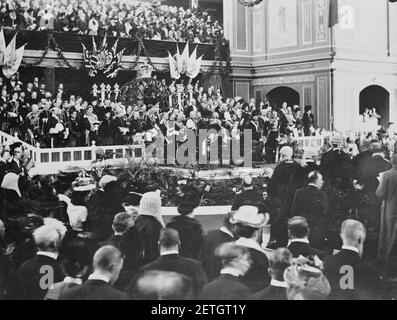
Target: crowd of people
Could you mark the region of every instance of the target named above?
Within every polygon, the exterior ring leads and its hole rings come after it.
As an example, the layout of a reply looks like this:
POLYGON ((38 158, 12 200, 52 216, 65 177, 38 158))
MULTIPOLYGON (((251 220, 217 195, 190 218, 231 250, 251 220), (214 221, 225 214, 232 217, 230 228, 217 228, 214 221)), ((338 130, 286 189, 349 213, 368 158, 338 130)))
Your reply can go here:
POLYGON ((58 32, 65 32, 85 35, 121 37, 160 40, 201 43, 213 43, 224 40, 223 28, 218 20, 213 20, 209 13, 198 8, 192 9, 179 8, 165 5, 159 3, 137 2, 133 4, 129 1, 122 0, 112 1, 92 0, 86 1, 76 0, 72 1, 60 0, 28 0, 24 1, 1 1, 0 18, 0 24, 6 28, 21 30, 54 30, 58 32))
POLYGON ((148 144, 152 143, 160 133, 167 138, 178 136, 182 143, 188 129, 197 131, 214 129, 221 135, 240 139, 245 130, 251 130, 254 143, 260 156, 266 155, 266 162, 275 163, 277 150, 283 139, 289 141, 294 137, 319 135, 315 128, 314 117, 310 106, 306 107, 304 115, 299 105, 293 107, 284 102, 279 110, 273 107, 267 102, 258 102, 253 99, 246 101, 242 97, 224 98, 220 90, 210 86, 206 91, 198 82, 168 82, 164 79, 153 84, 143 79, 134 94, 134 103, 128 104, 120 102, 122 95, 118 83, 113 86, 102 84, 93 86, 90 99, 85 100, 80 96, 69 94, 61 82, 55 92, 48 92, 44 84, 40 82, 38 77, 27 83, 20 82, 17 74, 9 80, 0 79, 1 100, 0 129, 5 132, 35 146, 39 144, 42 148, 72 147, 87 146, 125 145, 144 142, 148 144))
POLYGON ((219 230, 204 230, 194 211, 200 206, 202 190, 192 185, 180 183, 175 198, 178 214, 166 222, 161 214, 162 200, 160 191, 142 188, 139 194, 127 180, 119 178, 111 171, 103 171, 101 176, 90 174, 65 174, 31 179, 25 170, 20 143, 2 146, 1 157, 1 264, 1 286, 3 299, 91 300, 158 299, 199 299, 203 300, 242 299, 266 300, 355 299, 379 298, 380 278, 392 277, 387 268, 389 259, 394 256, 395 225, 397 154, 388 161, 378 140, 365 140, 359 147, 360 153, 353 158, 343 150, 341 138, 335 136, 330 139, 328 150, 324 151, 320 164, 303 159, 288 146, 281 148, 281 159, 267 185, 266 192, 261 191, 250 176, 244 177, 229 214, 224 217, 223 225, 219 230), (347 275, 354 285, 340 286, 343 266, 351 267, 352 272, 347 275), (49 286, 42 286, 43 266, 51 269, 49 286))

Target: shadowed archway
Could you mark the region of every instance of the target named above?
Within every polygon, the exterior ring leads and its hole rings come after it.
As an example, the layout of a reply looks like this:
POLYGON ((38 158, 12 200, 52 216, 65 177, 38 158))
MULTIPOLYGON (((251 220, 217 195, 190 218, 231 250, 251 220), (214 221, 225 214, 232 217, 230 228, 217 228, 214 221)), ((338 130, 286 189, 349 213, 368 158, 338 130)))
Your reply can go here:
POLYGON ((360 92, 360 115, 364 113, 367 108, 370 109, 376 108, 377 113, 381 115, 380 123, 382 126, 387 128, 389 124, 390 114, 390 93, 383 87, 376 85, 372 85, 367 87, 360 92))
POLYGON ((299 105, 300 105, 300 97, 299 93, 295 90, 289 87, 283 86, 272 89, 269 93, 267 93, 266 97, 272 107, 277 110, 282 106, 283 102, 287 102, 288 106, 299 105))

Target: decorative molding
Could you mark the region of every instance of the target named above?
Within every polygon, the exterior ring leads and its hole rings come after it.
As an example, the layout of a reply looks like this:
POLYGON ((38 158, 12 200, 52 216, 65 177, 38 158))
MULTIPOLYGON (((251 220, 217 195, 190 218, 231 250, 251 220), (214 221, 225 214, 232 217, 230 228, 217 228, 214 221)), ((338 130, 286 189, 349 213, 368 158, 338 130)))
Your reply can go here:
POLYGON ((327 13, 328 11, 326 7, 326 0, 317 0, 316 3, 316 24, 317 42, 322 42, 327 41, 327 30, 328 32, 327 23, 328 19, 327 17, 327 13))
POLYGON ((252 85, 255 86, 274 85, 283 84, 302 83, 313 82, 315 81, 315 75, 311 74, 307 74, 309 75, 299 75, 293 76, 277 77, 269 78, 257 79, 252 82, 252 85))
POLYGON ((312 4, 311 0, 306 0, 302 2, 302 44, 305 45, 312 44, 312 26, 313 28, 312 19, 312 4))

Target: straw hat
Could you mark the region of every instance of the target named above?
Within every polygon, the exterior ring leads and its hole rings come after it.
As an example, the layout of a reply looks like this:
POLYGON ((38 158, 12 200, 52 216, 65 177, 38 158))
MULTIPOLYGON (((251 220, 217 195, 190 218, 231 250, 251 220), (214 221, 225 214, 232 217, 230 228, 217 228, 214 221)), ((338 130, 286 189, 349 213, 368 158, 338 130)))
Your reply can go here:
POLYGON ((104 187, 109 183, 113 181, 117 181, 117 178, 113 176, 109 175, 106 175, 102 177, 99 182, 99 187, 102 188, 104 187))
POLYGON ((92 182, 91 178, 82 178, 80 177, 75 180, 72 185, 74 191, 81 192, 92 191, 92 190, 96 189, 96 185, 92 182))
POLYGON ((230 223, 233 224, 241 223, 243 225, 258 229, 263 227, 267 225, 269 218, 262 214, 259 214, 259 208, 255 206, 251 206, 247 205, 248 206, 243 206, 239 208, 239 209, 233 216, 230 220, 230 223))

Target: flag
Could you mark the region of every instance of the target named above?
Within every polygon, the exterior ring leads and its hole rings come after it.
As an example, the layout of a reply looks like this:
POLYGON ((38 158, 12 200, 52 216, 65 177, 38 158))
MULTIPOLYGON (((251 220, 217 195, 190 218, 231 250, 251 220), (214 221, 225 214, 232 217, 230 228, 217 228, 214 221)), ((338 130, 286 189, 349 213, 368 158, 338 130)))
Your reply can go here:
POLYGON ((4 63, 5 58, 6 44, 4 35, 3 28, 1 28, 0 35, 0 65, 3 65, 4 63))
POLYGON ((117 47, 118 41, 117 39, 111 50, 106 50, 107 52, 106 53, 109 57, 110 63, 106 64, 104 72, 104 75, 108 78, 113 78, 117 76, 118 72, 120 69, 120 65, 123 54, 125 50, 124 48, 120 53, 117 54, 117 47))
POLYGON ((180 79, 181 76, 179 71, 177 63, 170 53, 169 51, 168 54, 170 72, 170 75, 172 79, 180 79))
POLYGON ((181 61, 182 59, 182 68, 179 70, 181 74, 186 73, 186 72, 188 68, 189 60, 189 43, 187 43, 184 50, 182 54, 181 61))
POLYGON ((17 72, 21 64, 26 44, 21 47, 15 51, 11 53, 10 57, 10 65, 4 65, 3 68, 3 73, 6 78, 9 78, 17 72))
POLYGON ((110 78, 114 78, 117 76, 118 72, 121 68, 120 67, 123 54, 125 50, 125 47, 124 49, 114 56, 114 57, 108 69, 109 71, 105 70, 105 76, 107 73, 107 77, 110 78))
POLYGON ((181 57, 178 45, 177 43, 177 53, 175 57, 176 57, 176 61, 178 73, 181 73, 183 65, 182 61, 182 57, 181 57))
POLYGON ((195 69, 195 65, 197 60, 197 45, 193 52, 188 61, 188 66, 186 72, 186 74, 188 77, 192 77, 190 75, 194 73, 195 69))
POLYGON ((16 43, 16 38, 17 34, 15 34, 15 35, 5 50, 4 60, 4 64, 12 65, 12 61, 15 57, 16 43))
POLYGON ((195 62, 194 66, 191 72, 191 73, 188 74, 189 78, 194 79, 198 76, 201 70, 201 67, 203 56, 200 56, 195 62))
POLYGON ((339 23, 339 14, 338 10, 339 10, 338 0, 330 0, 329 5, 329 28, 333 28, 335 25, 339 23))

